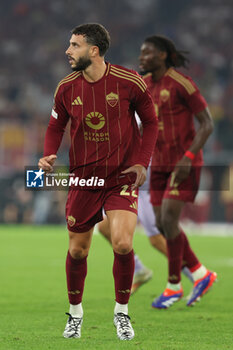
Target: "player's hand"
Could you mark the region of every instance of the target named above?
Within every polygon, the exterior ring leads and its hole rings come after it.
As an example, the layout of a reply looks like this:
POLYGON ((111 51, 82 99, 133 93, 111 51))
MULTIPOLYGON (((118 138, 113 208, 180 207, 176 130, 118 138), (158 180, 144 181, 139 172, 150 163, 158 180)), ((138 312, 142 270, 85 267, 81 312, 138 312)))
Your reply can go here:
POLYGON ((142 186, 146 179, 146 168, 143 166, 139 164, 137 164, 135 165, 130 167, 123 171, 121 172, 124 174, 126 174, 132 172, 136 173, 137 176, 136 179, 135 183, 132 186, 132 190, 137 189, 135 188, 142 186))
POLYGON ((175 174, 174 177, 174 184, 178 185, 182 182, 187 179, 190 173, 192 165, 192 160, 185 156, 179 161, 178 161, 174 169, 173 173, 175 174))
POLYGON ((56 155, 52 154, 53 155, 46 156, 42 158, 41 157, 38 163, 38 166, 43 170, 46 172, 50 172, 53 171, 53 166, 55 161, 57 157, 56 155))

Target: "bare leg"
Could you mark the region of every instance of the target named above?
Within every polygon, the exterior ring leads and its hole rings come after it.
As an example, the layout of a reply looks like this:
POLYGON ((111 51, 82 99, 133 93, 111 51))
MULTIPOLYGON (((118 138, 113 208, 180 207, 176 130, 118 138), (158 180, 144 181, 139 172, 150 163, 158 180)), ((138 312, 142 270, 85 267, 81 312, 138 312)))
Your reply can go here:
POLYGON ((182 201, 171 199, 163 199, 161 211, 161 221, 162 229, 167 239, 173 239, 177 237, 180 233, 180 229, 179 225, 180 215, 185 203, 182 201))
POLYGON ((98 229, 101 234, 107 239, 110 244, 112 243, 111 240, 111 235, 110 230, 109 221, 107 217, 105 217, 104 220, 98 223, 98 229))
POLYGON ((152 246, 166 256, 167 256, 167 246, 165 237, 161 234, 157 234, 159 235, 156 235, 149 237, 149 240, 152 246))

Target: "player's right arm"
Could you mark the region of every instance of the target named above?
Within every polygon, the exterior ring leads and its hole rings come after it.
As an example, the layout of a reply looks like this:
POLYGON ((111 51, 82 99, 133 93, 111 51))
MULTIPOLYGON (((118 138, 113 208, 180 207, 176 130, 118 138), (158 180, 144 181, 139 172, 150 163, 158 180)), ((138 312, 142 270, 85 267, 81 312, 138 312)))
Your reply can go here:
POLYGON ((39 168, 40 168, 46 172, 50 172, 53 171, 53 166, 55 161, 57 157, 55 154, 51 154, 53 155, 46 156, 41 158, 40 159, 38 163, 39 168))
POLYGON ((46 132, 44 146, 44 152, 43 157, 39 161, 37 165, 45 171, 52 171, 54 163, 57 157, 56 154, 58 150, 62 140, 65 129, 69 119, 69 116, 64 105, 63 100, 64 102, 63 86, 61 85, 58 89, 55 95, 54 100, 54 105, 52 110, 48 127, 46 132))

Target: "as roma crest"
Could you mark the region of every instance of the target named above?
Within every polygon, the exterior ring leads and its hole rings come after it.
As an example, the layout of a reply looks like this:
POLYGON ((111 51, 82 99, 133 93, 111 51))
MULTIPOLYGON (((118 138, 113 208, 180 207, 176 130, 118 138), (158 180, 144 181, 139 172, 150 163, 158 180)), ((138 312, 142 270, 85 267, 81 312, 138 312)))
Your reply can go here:
POLYGON ((164 89, 160 91, 160 97, 162 101, 163 102, 167 102, 170 97, 170 94, 169 90, 165 89, 164 89))
POLYGON ((68 216, 67 221, 70 227, 74 226, 76 222, 76 219, 72 216, 68 216))
POLYGON ((107 103, 112 107, 115 107, 118 102, 119 98, 120 97, 116 94, 112 92, 107 95, 106 96, 107 103))

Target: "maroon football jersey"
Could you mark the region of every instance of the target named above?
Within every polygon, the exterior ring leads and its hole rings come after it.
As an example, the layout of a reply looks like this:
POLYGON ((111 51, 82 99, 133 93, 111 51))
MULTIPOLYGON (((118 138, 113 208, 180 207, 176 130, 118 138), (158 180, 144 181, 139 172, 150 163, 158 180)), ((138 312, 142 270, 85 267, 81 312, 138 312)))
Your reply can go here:
MULTIPOLYGON (((159 132, 152 160, 152 166, 155 166, 158 171, 166 169, 169 172, 182 157, 189 148, 196 134, 194 126, 194 115, 199 112, 205 109, 207 105, 205 100, 200 93, 197 87, 190 77, 184 75, 177 71, 173 68, 169 68, 165 75, 159 81, 154 82, 150 74, 144 77, 144 79, 152 96, 156 108, 159 121, 159 132)), ((200 165, 203 163, 202 150, 196 156, 193 162, 194 165, 200 165)))
POLYGON ((59 83, 55 93, 55 101, 45 139, 44 156, 57 153, 67 122, 71 119, 70 135, 71 143, 69 155, 70 161, 70 170, 83 177, 88 176, 99 169, 106 178, 120 172, 130 166, 136 164, 148 166, 154 147, 157 136, 157 119, 152 99, 144 81, 136 72, 125 68, 107 63, 105 74, 101 79, 95 82, 88 82, 81 72, 73 72, 59 83), (143 137, 141 138, 135 118, 135 110, 140 117, 143 127, 143 137))

